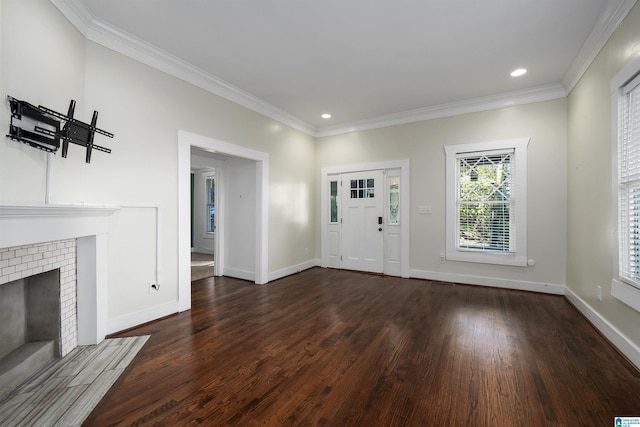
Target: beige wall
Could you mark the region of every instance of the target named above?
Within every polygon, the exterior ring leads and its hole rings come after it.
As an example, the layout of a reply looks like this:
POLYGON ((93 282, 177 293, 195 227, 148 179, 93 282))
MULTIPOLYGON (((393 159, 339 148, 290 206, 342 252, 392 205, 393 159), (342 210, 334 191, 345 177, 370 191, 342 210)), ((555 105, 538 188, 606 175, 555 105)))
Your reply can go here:
POLYGON ((317 171, 326 166, 353 164, 390 160, 410 159, 411 249, 410 267, 414 276, 435 273, 449 275, 479 276, 512 281, 536 282, 542 284, 564 285, 565 276, 566 194, 566 100, 556 100, 490 111, 322 138, 317 141, 317 171), (440 253, 445 252, 445 161, 444 146, 511 138, 531 137, 528 149, 528 257, 536 261, 535 268, 512 267, 449 261, 443 264, 439 262, 440 253), (432 207, 432 215, 418 215, 417 208, 424 205, 432 207))
POLYGON ((640 314, 614 298, 610 295, 614 264, 613 256, 616 239, 613 235, 616 221, 613 205, 613 180, 612 155, 616 145, 612 138, 610 81, 629 59, 640 55, 640 4, 636 4, 596 58, 568 98, 568 192, 567 287, 616 328, 630 339, 636 346, 640 346, 640 314), (603 286, 603 301, 598 301, 596 297, 596 286, 603 286))

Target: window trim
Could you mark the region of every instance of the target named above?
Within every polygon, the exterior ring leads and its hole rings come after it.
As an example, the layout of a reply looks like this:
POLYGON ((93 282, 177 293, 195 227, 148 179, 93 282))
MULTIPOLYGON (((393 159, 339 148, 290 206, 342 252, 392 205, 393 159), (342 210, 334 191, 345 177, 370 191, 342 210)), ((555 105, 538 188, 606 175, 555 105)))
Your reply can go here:
POLYGON ((620 274, 619 216, 619 166, 618 162, 620 126, 622 125, 620 113, 623 105, 623 97, 626 86, 640 77, 640 56, 626 62, 623 67, 612 79, 610 83, 611 99, 612 170, 612 206, 614 222, 613 245, 613 276, 611 284, 611 295, 615 298, 637 311, 640 312, 640 289, 622 278, 620 274))
POLYGON ((445 150, 446 228, 446 260, 513 266, 527 266, 527 148, 530 137, 518 138, 445 146, 445 150), (511 189, 513 201, 515 230, 513 234, 514 238, 514 252, 471 251, 459 249, 456 240, 458 235, 457 230, 457 161, 459 155, 481 153, 498 150, 508 150, 513 149, 514 175, 514 184, 511 189))

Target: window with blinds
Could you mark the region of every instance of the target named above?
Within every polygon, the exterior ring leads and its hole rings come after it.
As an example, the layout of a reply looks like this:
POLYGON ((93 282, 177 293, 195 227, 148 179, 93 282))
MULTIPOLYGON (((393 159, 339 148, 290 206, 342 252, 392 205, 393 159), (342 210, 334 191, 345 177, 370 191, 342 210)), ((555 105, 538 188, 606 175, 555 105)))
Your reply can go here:
POLYGON ((618 142, 618 205, 619 257, 619 274, 621 278, 637 287, 640 287, 640 74, 622 88, 621 95, 618 142))
POLYGON ((458 154, 457 167, 457 237, 458 249, 469 250, 512 252, 513 241, 512 232, 514 228, 512 210, 513 155, 514 149, 504 151, 458 154))
POLYGON ((527 267, 527 148, 530 137, 518 138, 445 146, 446 230, 446 260, 527 267))

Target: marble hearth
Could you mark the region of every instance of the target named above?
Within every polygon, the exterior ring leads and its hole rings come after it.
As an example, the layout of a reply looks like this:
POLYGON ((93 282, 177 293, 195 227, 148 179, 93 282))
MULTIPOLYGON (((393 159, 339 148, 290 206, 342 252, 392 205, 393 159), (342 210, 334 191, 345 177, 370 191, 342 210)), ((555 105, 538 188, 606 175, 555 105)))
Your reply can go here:
MULTIPOLYGON (((97 344, 103 340, 106 334, 107 272, 107 239, 109 216, 116 211, 117 207, 77 205, 46 205, 0 205, 0 285, 2 298, 12 298, 11 305, 16 301, 24 301, 24 308, 19 308, 12 315, 14 320, 22 316, 21 310, 27 311, 27 307, 40 304, 27 297, 36 291, 27 291, 29 282, 37 283, 38 292, 43 294, 42 276, 52 277, 53 283, 45 293, 55 295, 59 311, 55 315, 59 324, 53 339, 39 339, 41 332, 35 333, 36 338, 8 354, 0 354, 0 392, 9 390, 30 375, 30 360, 35 360, 35 365, 52 356, 64 356, 79 345, 97 344), (52 271, 56 274, 42 275, 52 271)), ((11 320, 3 323, 0 328, 28 329, 32 326, 22 326, 11 320)))

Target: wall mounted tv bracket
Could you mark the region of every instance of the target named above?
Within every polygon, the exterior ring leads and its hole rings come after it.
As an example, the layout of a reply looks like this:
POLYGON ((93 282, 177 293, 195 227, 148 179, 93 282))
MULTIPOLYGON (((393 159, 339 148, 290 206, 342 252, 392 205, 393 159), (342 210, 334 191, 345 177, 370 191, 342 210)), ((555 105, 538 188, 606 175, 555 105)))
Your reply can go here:
POLYGON ((90 163, 93 149, 104 152, 111 153, 110 149, 94 144, 94 137, 96 133, 112 138, 114 135, 96 127, 98 112, 94 111, 91 124, 87 124, 73 118, 76 101, 71 100, 67 114, 62 114, 42 106, 35 106, 29 103, 8 96, 11 109, 10 131, 7 137, 45 151, 55 153, 62 145, 62 157, 67 158, 69 143, 86 147, 86 163, 90 163))

